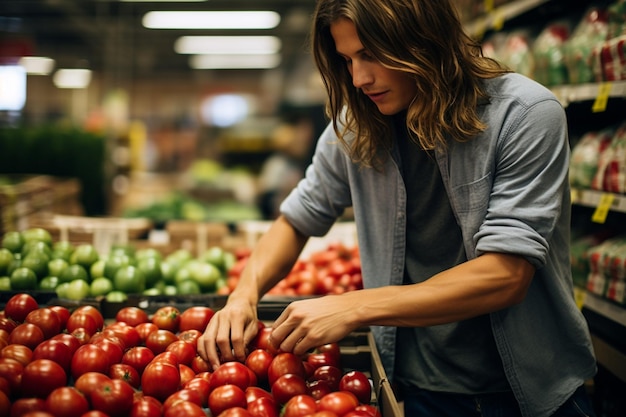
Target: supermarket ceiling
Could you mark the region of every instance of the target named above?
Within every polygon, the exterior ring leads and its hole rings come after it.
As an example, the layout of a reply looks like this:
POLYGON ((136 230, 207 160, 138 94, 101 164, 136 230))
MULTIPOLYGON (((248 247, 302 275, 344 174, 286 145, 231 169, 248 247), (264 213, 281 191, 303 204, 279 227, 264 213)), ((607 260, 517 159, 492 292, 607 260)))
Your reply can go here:
MULTIPOLYGON (((175 53, 174 48, 176 40, 184 35, 239 35, 244 36, 271 35, 280 38, 280 68, 287 72, 296 67, 299 61, 308 56, 306 43, 311 15, 316 0, 231 0, 179 1, 79 0, 0 0, 0 59, 6 60, 8 56, 18 54, 49 57, 55 59, 55 68, 87 68, 100 72, 105 76, 128 78, 147 78, 167 76, 189 76, 192 71, 190 64, 190 55, 175 53), (275 11, 281 16, 277 27, 269 29, 246 29, 242 30, 226 29, 150 29, 143 27, 142 20, 149 11, 169 11, 173 10, 186 11, 275 11)), ((253 69, 243 71, 259 71, 253 69)))

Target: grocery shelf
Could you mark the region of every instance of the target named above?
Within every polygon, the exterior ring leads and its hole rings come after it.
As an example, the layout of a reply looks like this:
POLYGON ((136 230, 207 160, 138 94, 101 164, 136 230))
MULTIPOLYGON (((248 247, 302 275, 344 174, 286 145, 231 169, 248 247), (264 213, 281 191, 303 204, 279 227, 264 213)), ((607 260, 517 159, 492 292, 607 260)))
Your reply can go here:
POLYGON ((626 195, 609 193, 603 191, 582 189, 571 189, 572 203, 573 204, 597 208, 604 196, 608 195, 612 196, 612 200, 610 210, 612 211, 626 213, 626 195))
POLYGON ((586 292, 583 303, 584 307, 597 313, 625 327, 626 327, 626 308, 604 299, 590 292, 586 292))
POLYGON ((607 98, 626 98, 626 81, 611 81, 613 82, 594 83, 590 83, 575 85, 564 85, 551 87, 551 90, 563 105, 565 108, 571 103, 595 100, 601 98, 603 94, 607 98))
POLYGON ((498 30, 506 21, 518 16, 552 0, 518 0, 503 5, 496 8, 484 15, 474 20, 466 25, 467 32, 472 35, 480 38, 486 32, 490 30, 498 30))

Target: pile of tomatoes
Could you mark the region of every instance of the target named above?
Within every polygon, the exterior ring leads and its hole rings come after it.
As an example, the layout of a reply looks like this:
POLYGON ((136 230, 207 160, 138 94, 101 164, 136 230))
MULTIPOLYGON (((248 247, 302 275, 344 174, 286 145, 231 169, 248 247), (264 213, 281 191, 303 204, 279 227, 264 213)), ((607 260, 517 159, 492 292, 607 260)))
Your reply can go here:
POLYGON ((326 344, 303 356, 277 350, 269 342, 270 328, 260 322, 257 337, 251 342, 245 362, 226 362, 214 371, 196 352, 197 339, 215 313, 210 307, 196 306, 181 311, 173 306, 160 307, 153 315, 137 307, 125 307, 119 310, 114 320, 106 323, 99 309, 90 305, 83 305, 71 310, 63 306, 42 306, 28 293, 18 293, 9 299, 0 315, 0 416, 15 417, 183 417, 251 417, 380 417, 380 412, 372 404, 372 383, 362 371, 342 371, 339 345, 335 343, 326 344))
MULTIPOLYGON (((360 257, 358 246, 351 247, 339 242, 331 242, 322 250, 315 251, 306 257, 297 260, 290 273, 267 293, 271 295, 302 296, 334 294, 338 294, 363 288, 360 257)), ((238 251, 236 255, 238 260, 228 271, 227 285, 217 292, 227 294, 234 289, 238 282, 241 273, 249 257, 249 252, 238 251)))

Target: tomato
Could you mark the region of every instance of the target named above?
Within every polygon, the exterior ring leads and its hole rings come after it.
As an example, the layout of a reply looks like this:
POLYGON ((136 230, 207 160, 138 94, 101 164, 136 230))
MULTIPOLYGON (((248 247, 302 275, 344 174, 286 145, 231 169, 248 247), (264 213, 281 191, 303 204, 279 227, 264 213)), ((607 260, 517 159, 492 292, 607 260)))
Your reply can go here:
POLYGON ((110 366, 109 358, 101 347, 93 344, 84 344, 77 349, 72 359, 70 367, 72 377, 76 379, 83 374, 90 371, 101 372, 99 373, 107 374, 110 366))
POLYGON ((120 363, 113 363, 109 370, 108 376, 112 379, 120 379, 126 382, 134 388, 138 389, 140 386, 140 375, 138 371, 132 366, 128 364, 120 363))
POLYGON ((327 381, 323 380, 315 380, 307 383, 307 390, 308 394, 317 400, 321 399, 325 395, 332 391, 327 381))
POLYGON ((49 308, 56 313, 61 325, 61 331, 62 331, 66 328, 66 324, 71 314, 68 308, 63 306, 56 305, 48 307, 49 308))
POLYGON ((161 417, 162 415, 163 409, 162 405, 159 401, 152 397, 147 396, 143 396, 141 399, 135 400, 131 409, 129 417, 161 417))
POLYGON ((41 398, 32 397, 28 398, 19 398, 14 401, 11 407, 11 412, 10 416, 13 417, 23 416, 30 412, 44 411, 47 409, 46 404, 46 400, 41 398))
POLYGON ((142 323, 136 326, 135 325, 135 329, 139 335, 140 339, 140 343, 145 345, 145 342, 150 333, 154 331, 158 330, 158 328, 154 323, 150 322, 151 323, 142 323))
POLYGON ((33 358, 33 351, 28 347, 24 345, 20 344, 10 344, 2 348, 0 356, 6 358, 15 359, 23 365, 27 365, 33 358))
POLYGON ((180 379, 181 385, 184 385, 196 376, 195 372, 188 366, 183 364, 179 364, 180 379))
POLYGON ((84 328, 87 333, 91 335, 95 334, 98 330, 98 325, 96 321, 93 316, 85 313, 72 313, 66 323, 66 328, 69 333, 71 333, 80 328, 84 328))
POLYGON ((2 391, 0 391, 0 415, 4 416, 8 416, 11 408, 11 402, 7 394, 2 391))
POLYGON ((259 349, 263 349, 275 356, 278 352, 280 350, 271 343, 271 333, 273 329, 270 327, 262 327, 258 332, 251 342, 249 346, 251 350, 259 349))
POLYGON ((158 308, 152 318, 152 322, 160 329, 168 330, 174 333, 178 333, 181 318, 180 317, 181 314, 179 309, 173 306, 164 306, 159 308, 158 308))
POLYGON ((19 323, 23 322, 28 314, 39 307, 38 303, 32 295, 25 293, 19 293, 14 295, 7 301, 4 309, 6 317, 11 319, 19 323))
POLYGON ((106 382, 110 381, 110 379, 106 374, 98 372, 93 371, 89 371, 79 376, 74 382, 74 387, 82 393, 89 399, 93 391, 100 386, 101 386, 106 382))
POLYGON ((163 329, 158 329, 150 334, 146 340, 145 344, 155 355, 166 351, 168 346, 172 343, 178 340, 178 336, 173 332, 169 330, 163 329))
POLYGON ((338 343, 329 343, 318 347, 311 353, 307 355, 307 362, 315 368, 325 365, 329 365, 341 368, 340 363, 340 347, 338 343))
POLYGON ((337 391, 339 387, 339 383, 343 375, 342 370, 336 367, 328 365, 319 367, 315 370, 311 379, 314 380, 323 380, 327 382, 330 387, 331 391, 337 391))
POLYGON ((285 405, 281 413, 281 417, 306 417, 312 414, 317 411, 317 405, 315 399, 307 395, 297 395, 289 399, 289 400, 285 405))
POLYGON ((111 417, 101 411, 97 410, 91 410, 81 415, 80 417, 111 417))
POLYGON ((197 356, 196 346, 190 343, 180 340, 176 340, 171 343, 166 347, 166 351, 170 351, 176 355, 178 359, 180 364, 191 365, 192 360, 197 356))
POLYGON ((112 379, 102 384, 94 390, 92 392, 90 397, 92 408, 103 412, 111 416, 121 416, 129 414, 134 401, 134 390, 132 386, 126 382, 120 379, 112 379))
POLYGON ((236 407, 246 408, 247 403, 244 390, 237 386, 232 384, 225 384, 217 387, 211 391, 208 400, 208 406, 213 416, 218 416, 223 411, 229 408, 236 407))
POLYGON ((123 322, 131 326, 136 326, 143 323, 149 323, 150 321, 149 317, 147 312, 140 308, 131 306, 121 308, 116 314, 115 319, 118 322, 123 322))
POLYGON ((10 334, 9 339, 9 344, 20 344, 24 345, 28 347, 32 350, 34 350, 38 344, 42 342, 45 338, 43 331, 37 325, 30 323, 22 323, 17 326, 10 334))
POLYGON ((6 331, 7 333, 11 333, 17 326, 19 323, 12 319, 8 317, 0 317, 0 330, 6 331))
POLYGON ((71 370, 71 362, 73 354, 70 347, 69 347, 60 340, 48 339, 38 345, 33 352, 32 357, 33 360, 40 359, 49 359, 59 364, 63 368, 67 375, 69 375, 71 370))
POLYGON ((335 413, 331 411, 327 410, 322 410, 324 411, 319 411, 315 413, 310 415, 309 417, 341 417, 343 416, 339 416, 335 413))
POLYGON ((306 374, 302 361, 298 356, 290 352, 283 352, 276 355, 273 359, 268 368, 268 380, 270 388, 280 376, 286 374, 294 374, 305 378, 306 374))
POLYGON ((348 372, 341 377, 339 384, 339 390, 352 392, 356 396, 360 403, 367 404, 371 402, 372 387, 369 378, 362 372, 353 370, 348 372))
POLYGON ((10 389, 11 395, 18 393, 21 385, 21 377, 23 372, 24 366, 19 362, 14 359, 6 358, 0 358, 0 376, 8 381, 10 389))
POLYGON ((302 376, 288 373, 280 376, 271 386, 271 392, 275 400, 279 404, 285 404, 293 397, 297 395, 307 394, 307 388, 305 379, 302 376))
POLYGON ((211 375, 210 384, 211 382, 211 389, 213 390, 220 386, 231 384, 235 385, 243 390, 252 385, 250 379, 250 375, 247 367, 242 363, 234 361, 230 361, 221 364, 211 375))
POLYGON ((206 407, 208 403, 208 398, 210 391, 210 383, 203 378, 199 377, 195 377, 183 385, 183 388, 192 390, 197 391, 201 399, 201 406, 206 407))
POLYGON ((161 353, 160 353, 154 357, 153 362, 156 362, 161 361, 169 363, 177 367, 179 366, 179 364, 178 357, 172 352, 165 351, 161 353))
POLYGON ((55 389, 66 385, 68 381, 67 375, 61 366, 57 363, 48 359, 39 359, 34 360, 24 367, 21 379, 21 391, 23 396, 27 396, 45 398, 55 389))
POLYGON ((42 331, 46 340, 61 332, 61 322, 57 314, 52 310, 46 307, 42 307, 34 310, 29 313, 25 319, 24 323, 31 323, 37 325, 42 331))
POLYGON ((203 334, 199 331, 194 329, 188 329, 190 330, 185 330, 180 332, 178 335, 179 340, 185 341, 194 345, 194 347, 197 343, 198 338, 203 334))
POLYGON ((274 399, 271 393, 260 387, 256 386, 250 386, 244 391, 246 395, 246 400, 248 404, 254 401, 259 398, 268 398, 274 401, 274 399))
POLYGON ((89 410, 89 404, 86 398, 80 391, 73 387, 67 386, 63 386, 55 389, 47 396, 45 404, 46 404, 46 410, 56 417, 80 417, 89 410))
POLYGON ((268 378, 268 369, 274 357, 273 355, 266 350, 262 349, 256 349, 249 353, 245 361, 245 365, 249 368, 256 374, 257 380, 261 383, 267 382, 268 378))
POLYGON ((271 396, 269 398, 263 397, 259 397, 252 401, 248 402, 247 409, 253 417, 279 417, 278 409, 275 402, 271 396))
POLYGON ((175 403, 179 401, 189 401, 198 405, 202 408, 202 399, 201 394, 197 391, 185 388, 184 388, 177 391, 172 394, 163 402, 163 407, 165 411, 175 403))
POLYGON ((167 409, 164 413, 164 417, 206 417, 206 414, 202 408, 198 405, 192 402, 188 401, 179 401, 167 409))
POLYGON ((216 417, 253 417, 249 411, 244 408, 240 407, 235 407, 225 410, 216 417))
POLYGON ((117 337, 111 338, 107 337, 103 337, 91 343, 99 347, 104 351, 107 356, 109 360, 109 364, 121 363, 124 352, 122 342, 117 337))
POLYGON ((79 339, 72 335, 67 333, 61 333, 51 338, 51 340, 56 340, 60 341, 70 348, 70 351, 72 355, 73 355, 80 345, 81 345, 79 339))
POLYGON ((129 349, 124 353, 122 358, 121 363, 129 365, 136 369, 139 375, 141 375, 146 367, 155 357, 154 353, 148 348, 144 346, 136 346, 129 349))
POLYGON ((92 336, 92 334, 88 333, 86 329, 81 327, 76 329, 70 333, 70 334, 78 340, 81 346, 89 342, 89 341, 92 336))
POLYGON ((203 306, 193 306, 183 311, 180 316, 179 331, 196 330, 200 332, 204 331, 214 314, 214 310, 209 307, 203 306))
POLYGON ((160 401, 164 401, 168 396, 172 394, 180 388, 180 372, 177 367, 167 362, 160 361, 158 362, 153 362, 147 365, 141 377, 141 384, 142 390, 145 395, 152 396, 160 401))
POLYGON ((361 404, 355 408, 355 411, 361 412, 362 411, 366 413, 369 417, 381 417, 381 413, 380 413, 379 409, 372 405, 368 404, 361 404))
POLYGON ((325 410, 332 411, 341 416, 355 409, 360 404, 356 396, 350 392, 342 391, 335 391, 322 397, 319 401, 318 406, 319 410, 323 411, 325 410))
POLYGON ((85 313, 91 316, 95 319, 97 326, 97 330, 102 330, 104 326, 104 318, 102 314, 96 307, 89 305, 82 305, 77 307, 72 314, 78 314, 85 313))
POLYGON ((5 378, 0 376, 0 391, 4 393, 8 396, 12 395, 11 394, 11 387, 9 381, 5 378))
POLYGON ((197 355, 192 359, 191 366, 191 367, 196 374, 203 372, 208 372, 212 371, 212 368, 208 362, 198 355, 197 355))
POLYGON ((138 332, 134 327, 122 322, 117 322, 112 324, 111 324, 104 329, 103 333, 107 334, 111 334, 116 336, 122 341, 124 350, 130 349, 132 347, 140 345, 141 340, 140 336, 138 332))

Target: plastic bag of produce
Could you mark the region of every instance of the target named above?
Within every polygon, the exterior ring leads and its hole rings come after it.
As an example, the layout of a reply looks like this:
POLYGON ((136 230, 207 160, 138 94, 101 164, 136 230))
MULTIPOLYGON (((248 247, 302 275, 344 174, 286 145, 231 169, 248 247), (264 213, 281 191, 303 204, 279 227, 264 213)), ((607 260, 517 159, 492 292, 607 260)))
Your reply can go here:
POLYGON ((535 41, 532 50, 535 64, 533 76, 535 80, 547 86, 562 85, 568 82, 567 70, 564 59, 563 52, 563 48, 564 42, 570 37, 570 26, 568 22, 564 21, 559 21, 551 24, 544 28, 535 41))
POLYGON ((599 131, 587 132, 573 148, 570 163, 570 183, 573 187, 590 188, 597 171, 600 154, 609 146, 614 135, 615 129, 609 128, 599 131))
POLYGON ((594 189, 603 191, 623 194, 626 193, 626 122, 623 122, 616 131, 608 147, 602 151, 599 157, 597 170, 594 176, 591 186, 594 189))
POLYGON ((567 69, 569 83, 574 84, 586 83, 594 81, 594 73, 592 67, 593 52, 595 47, 600 44, 607 38, 608 28, 608 14, 606 9, 594 7, 588 9, 570 37, 562 46, 564 63, 567 69))
POLYGON ((510 68, 516 72, 527 76, 533 78, 534 65, 534 61, 530 44, 530 39, 534 38, 534 37, 530 30, 521 29, 512 32, 508 35, 503 49, 498 59, 510 68))

